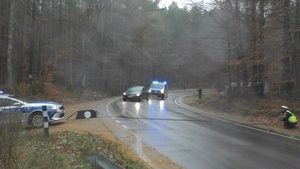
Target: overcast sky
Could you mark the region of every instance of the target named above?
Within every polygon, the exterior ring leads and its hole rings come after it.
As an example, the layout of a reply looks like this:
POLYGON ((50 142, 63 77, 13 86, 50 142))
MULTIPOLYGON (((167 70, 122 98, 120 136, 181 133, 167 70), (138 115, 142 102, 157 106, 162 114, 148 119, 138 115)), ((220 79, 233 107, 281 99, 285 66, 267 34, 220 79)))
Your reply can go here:
MULTIPOLYGON (((179 8, 182 8, 191 2, 188 0, 161 0, 160 4, 159 5, 160 8, 167 7, 174 1, 175 2, 176 2, 179 8)), ((195 0, 192 2, 198 3, 196 2, 201 2, 207 4, 207 3, 211 3, 213 1, 211 0, 195 0)))
POLYGON ((173 1, 177 3, 180 8, 184 7, 187 2, 187 0, 161 0, 160 4, 158 5, 161 7, 168 7, 173 1))

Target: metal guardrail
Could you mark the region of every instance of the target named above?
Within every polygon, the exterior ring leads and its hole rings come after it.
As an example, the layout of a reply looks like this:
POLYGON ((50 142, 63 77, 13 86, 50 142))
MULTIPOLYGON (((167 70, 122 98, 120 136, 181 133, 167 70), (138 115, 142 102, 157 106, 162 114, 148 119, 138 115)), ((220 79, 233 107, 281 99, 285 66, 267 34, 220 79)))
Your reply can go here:
POLYGON ((125 169, 112 161, 101 155, 95 155, 89 158, 90 159, 90 163, 93 169, 125 169))

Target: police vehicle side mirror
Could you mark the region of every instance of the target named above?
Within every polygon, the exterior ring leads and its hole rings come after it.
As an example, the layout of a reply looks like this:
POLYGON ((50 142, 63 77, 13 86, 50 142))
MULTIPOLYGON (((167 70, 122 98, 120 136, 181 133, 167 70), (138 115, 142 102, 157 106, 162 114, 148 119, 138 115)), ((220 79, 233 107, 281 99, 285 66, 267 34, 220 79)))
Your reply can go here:
POLYGON ((17 102, 12 105, 14 106, 22 106, 22 104, 18 102, 17 102))

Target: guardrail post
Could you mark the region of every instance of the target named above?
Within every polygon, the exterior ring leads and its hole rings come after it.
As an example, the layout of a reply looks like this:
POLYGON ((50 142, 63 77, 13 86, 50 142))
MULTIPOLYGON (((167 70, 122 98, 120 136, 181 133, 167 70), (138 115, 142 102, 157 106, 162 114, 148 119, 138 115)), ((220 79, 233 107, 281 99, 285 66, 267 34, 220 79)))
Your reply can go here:
POLYGON ((198 94, 199 99, 201 99, 202 95, 202 89, 200 87, 198 90, 197 88, 198 94))
POLYGON ((47 106, 42 106, 43 114, 44 128, 44 132, 46 137, 49 137, 49 124, 48 119, 47 106))

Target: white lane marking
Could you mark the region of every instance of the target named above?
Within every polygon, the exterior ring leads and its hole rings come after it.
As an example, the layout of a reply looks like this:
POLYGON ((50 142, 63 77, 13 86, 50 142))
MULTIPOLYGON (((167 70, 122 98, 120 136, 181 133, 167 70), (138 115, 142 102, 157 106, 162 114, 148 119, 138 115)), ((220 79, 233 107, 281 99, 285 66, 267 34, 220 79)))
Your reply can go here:
POLYGON ((121 98, 116 98, 116 99, 109 101, 106 105, 106 112, 114 119, 113 115, 111 114, 108 107, 111 103, 120 99, 121 98))
POLYGON ((201 111, 197 109, 193 108, 189 106, 185 106, 179 103, 178 101, 179 97, 178 96, 175 100, 175 104, 183 108, 191 111, 197 113, 199 113, 206 116, 216 119, 226 122, 230 123, 246 128, 262 132, 278 136, 291 139, 295 140, 300 141, 300 139, 298 138, 293 137, 284 135, 282 134, 276 133, 261 129, 257 128, 242 124, 233 122, 229 120, 223 119, 209 114, 203 111, 201 111))
MULTIPOLYGON (((136 149, 139 156, 152 167, 155 169, 159 168, 157 167, 156 167, 148 157, 144 154, 142 146, 142 141, 140 137, 136 134, 130 131, 127 126, 123 125, 121 125, 122 127, 126 129, 135 136, 136 140, 136 149)), ((109 105, 113 102, 118 100, 120 98, 116 98, 118 99, 115 99, 109 102, 106 106, 106 112, 114 119, 116 118, 110 113, 108 106, 109 105)), ((118 120, 115 120, 115 121, 120 124, 122 123, 118 120)))

